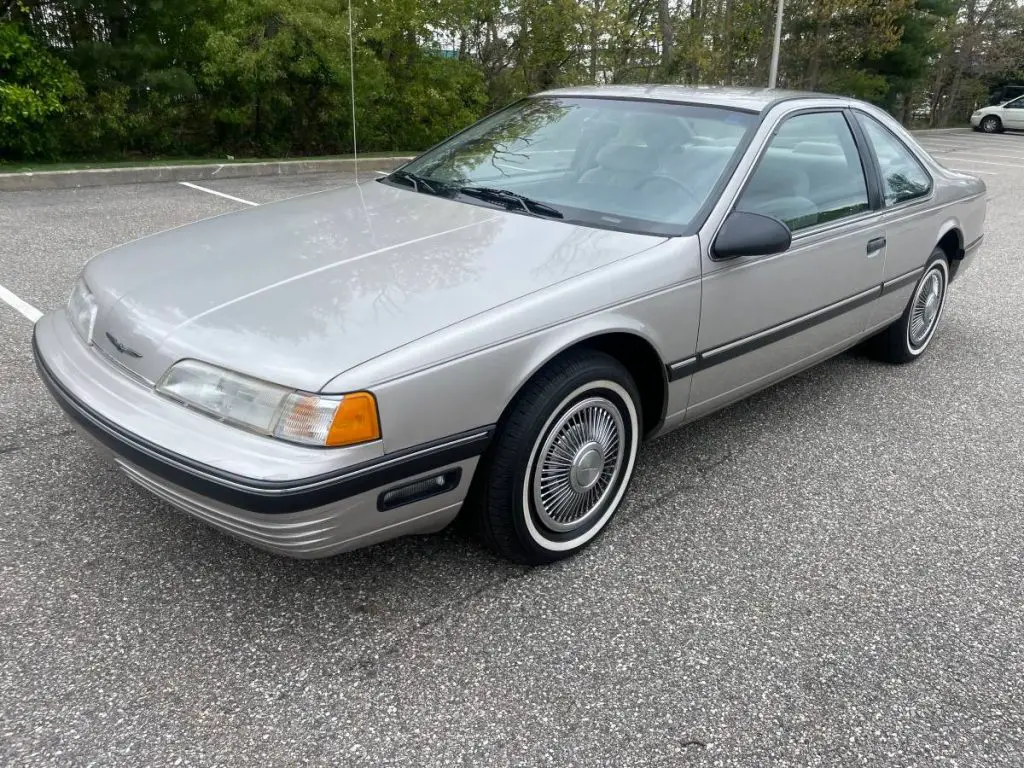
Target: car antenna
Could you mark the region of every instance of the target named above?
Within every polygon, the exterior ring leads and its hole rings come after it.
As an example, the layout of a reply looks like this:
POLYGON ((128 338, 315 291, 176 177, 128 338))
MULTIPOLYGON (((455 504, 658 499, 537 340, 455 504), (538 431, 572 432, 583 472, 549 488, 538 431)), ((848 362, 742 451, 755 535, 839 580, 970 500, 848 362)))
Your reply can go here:
POLYGON ((348 9, 348 30, 350 53, 350 85, 351 105, 352 127, 352 137, 354 168, 356 185, 358 186, 359 182, 358 169, 358 150, 357 133, 355 87, 354 42, 353 33, 353 0, 349 0, 348 9))

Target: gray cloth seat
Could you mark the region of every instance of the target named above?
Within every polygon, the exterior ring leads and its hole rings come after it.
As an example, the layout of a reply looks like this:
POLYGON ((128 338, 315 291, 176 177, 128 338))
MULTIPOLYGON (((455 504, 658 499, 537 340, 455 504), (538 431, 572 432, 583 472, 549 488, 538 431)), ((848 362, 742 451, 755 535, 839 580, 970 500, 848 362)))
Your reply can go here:
POLYGON ((769 150, 762 159, 748 183, 745 195, 752 198, 775 197, 808 197, 811 187, 811 181, 808 173, 794 153, 787 151, 775 151, 769 150))
POLYGON ((779 218, 793 229, 815 223, 819 210, 811 198, 811 179, 796 155, 788 150, 769 150, 762 159, 746 188, 739 206, 742 210, 779 218))
POLYGON ((709 191, 712 183, 718 178, 735 150, 731 147, 697 144, 685 146, 678 151, 661 157, 659 173, 676 181, 695 193, 703 193, 709 191))

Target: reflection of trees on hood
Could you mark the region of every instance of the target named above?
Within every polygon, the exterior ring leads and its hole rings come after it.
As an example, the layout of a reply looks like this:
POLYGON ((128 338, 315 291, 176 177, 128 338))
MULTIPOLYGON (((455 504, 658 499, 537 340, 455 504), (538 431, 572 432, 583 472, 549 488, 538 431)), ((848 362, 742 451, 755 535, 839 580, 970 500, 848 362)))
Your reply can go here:
POLYGON ((251 333, 295 347, 315 346, 336 333, 357 328, 369 334, 384 316, 399 317, 411 297, 442 292, 474 279, 482 267, 481 261, 500 230, 500 222, 484 222, 472 228, 472 238, 440 236, 363 258, 357 258, 363 253, 403 243, 411 232, 440 232, 466 222, 463 218, 439 219, 433 207, 426 209, 434 218, 425 227, 423 208, 403 204, 404 196, 417 193, 403 191, 403 199, 390 202, 371 200, 367 209, 338 202, 336 212, 317 220, 316 246, 335 253, 338 263, 324 270, 271 290, 266 295, 274 305, 291 308, 287 311, 251 315, 243 322, 233 323, 225 329, 238 334, 239 344, 251 333), (317 300, 301 301, 307 291, 317 300), (372 215, 377 233, 372 231, 369 219, 372 215), (342 260, 355 257, 349 264, 342 260))

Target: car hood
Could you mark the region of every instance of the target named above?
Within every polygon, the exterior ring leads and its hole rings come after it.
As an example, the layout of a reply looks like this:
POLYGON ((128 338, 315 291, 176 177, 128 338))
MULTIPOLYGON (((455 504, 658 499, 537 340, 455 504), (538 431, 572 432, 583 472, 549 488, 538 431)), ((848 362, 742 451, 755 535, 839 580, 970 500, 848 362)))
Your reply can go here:
POLYGON ((213 218, 154 235, 105 252, 88 263, 84 276, 99 305, 93 341, 107 356, 149 383, 159 380, 169 365, 184 358, 198 359, 294 388, 316 391, 345 370, 490 309, 649 248, 664 238, 589 228, 431 196, 372 182, 291 199, 213 218))

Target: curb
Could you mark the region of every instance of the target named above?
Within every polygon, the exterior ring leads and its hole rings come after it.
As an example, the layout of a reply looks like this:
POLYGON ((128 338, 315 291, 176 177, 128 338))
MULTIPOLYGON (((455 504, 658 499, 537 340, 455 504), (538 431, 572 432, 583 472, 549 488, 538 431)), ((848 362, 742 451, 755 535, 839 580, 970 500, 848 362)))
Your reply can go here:
MULTIPOLYGON (((190 181, 335 172, 355 172, 355 161, 348 159, 325 159, 321 160, 295 160, 266 162, 155 166, 10 173, 0 173, 0 191, 45 190, 144 183, 190 181)), ((405 155, 359 159, 358 166, 360 171, 389 171, 413 157, 405 155)))

